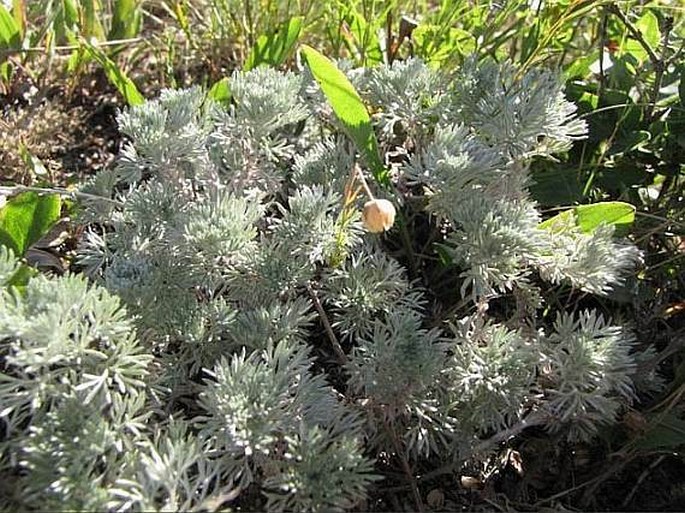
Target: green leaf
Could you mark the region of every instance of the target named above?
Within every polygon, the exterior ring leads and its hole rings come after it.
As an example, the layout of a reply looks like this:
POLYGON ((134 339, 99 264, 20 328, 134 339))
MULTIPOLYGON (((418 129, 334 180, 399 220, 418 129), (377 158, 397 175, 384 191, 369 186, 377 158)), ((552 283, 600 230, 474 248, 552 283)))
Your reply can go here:
POLYGON ((133 82, 115 62, 110 59, 99 49, 82 39, 81 44, 89 56, 98 62, 103 68, 109 81, 117 88, 124 98, 128 105, 133 106, 143 104, 145 99, 139 91, 133 82))
POLYGON ((0 3, 0 46, 15 49, 21 48, 21 30, 13 16, 12 16, 4 5, 0 3))
POLYGON ((680 70, 680 74, 679 89, 678 87, 680 101, 681 105, 685 108, 685 65, 683 65, 680 70))
MULTIPOLYGON (((661 38, 658 19, 655 14, 647 10, 634 25, 641 33, 646 43, 656 52, 661 38)), ((633 56, 641 63, 648 59, 649 55, 641 43, 630 37, 625 46, 625 51, 633 56)))
POLYGON ((583 233, 591 233, 601 224, 605 224, 614 225, 618 231, 624 231, 634 222, 636 207, 627 203, 614 201, 616 202, 602 202, 589 205, 580 205, 554 216, 539 224, 539 228, 549 230, 553 232, 570 225, 576 225, 583 233))
POLYGON ((33 268, 28 265, 22 263, 14 274, 9 278, 5 284, 6 287, 16 287, 20 288, 26 286, 31 277, 35 276, 37 273, 36 269, 33 268))
POLYGON ((1 63, 0 64, 0 83, 8 84, 13 74, 13 69, 11 61, 6 61, 1 63))
POLYGON ((111 27, 108 37, 109 40, 125 39, 137 36, 140 31, 142 16, 140 0, 116 0, 113 9, 111 27))
POLYGON ((207 94, 207 97, 219 103, 226 104, 230 102, 231 98, 230 83, 228 77, 224 77, 216 82, 210 89, 207 94))
POLYGON ((670 413, 660 417, 656 424, 649 429, 642 438, 637 441, 636 447, 644 450, 675 449, 685 445, 685 421, 670 413))
POLYGON ((60 218, 61 201, 59 195, 55 194, 41 195, 35 192, 25 192, 10 199, 0 211, 0 243, 12 249, 16 255, 23 256, 28 248, 43 237, 60 218))
POLYGON ((62 4, 63 6, 63 10, 64 20, 67 24, 69 28, 74 28, 79 22, 79 15, 78 8, 77 4, 75 0, 63 0, 62 4))
POLYGON ((103 18, 102 13, 102 8, 98 0, 80 0, 80 5, 83 10, 83 21, 82 28, 84 36, 89 39, 93 38, 99 41, 105 40, 105 36, 104 29, 100 20, 103 18))
POLYGON ((467 55, 472 54, 476 47, 476 40, 472 34, 465 30, 457 28, 450 28, 447 30, 443 27, 436 25, 421 24, 412 33, 411 39, 417 55, 429 63, 436 64, 446 63, 457 57, 461 60, 467 55))
POLYGON ((311 47, 303 45, 302 52, 312 73, 330 104, 334 112, 343 125, 361 153, 366 160, 377 182, 382 185, 389 185, 389 177, 379 155, 378 143, 374 132, 368 112, 359 95, 342 71, 340 71, 334 63, 311 47))
POLYGON ((583 232, 588 233, 594 231, 601 223, 614 225, 618 228, 630 226, 634 222, 636 209, 633 205, 622 202, 615 201, 611 202, 602 202, 589 205, 582 205, 575 207, 575 211, 577 224, 583 232))
POLYGON ((576 221, 573 209, 569 209, 558 214, 542 222, 538 226, 539 228, 553 232, 557 232, 562 230, 569 226, 576 226, 576 221))
POLYGON ((305 17, 294 17, 281 25, 279 29, 274 33, 269 35, 264 34, 259 37, 254 47, 248 56, 243 67, 244 71, 248 71, 262 65, 266 65, 276 67, 281 65, 287 58, 292 51, 299 38, 305 17))
POLYGON ((590 68, 593 63, 599 59, 599 51, 593 51, 587 55, 573 60, 564 71, 564 76, 566 80, 569 80, 577 77, 583 79, 587 77, 590 73, 590 68))
POLYGON ((366 67, 371 67, 383 63, 383 53, 378 36, 379 23, 386 19, 387 13, 379 13, 370 20, 369 20, 355 8, 352 2, 341 2, 345 13, 343 18, 347 21, 349 28, 349 34, 348 41, 350 48, 354 54, 358 52, 361 59, 360 64, 366 67))
POLYGON ((444 244, 436 243, 434 247, 438 256, 440 264, 445 267, 450 266, 454 264, 453 249, 449 246, 444 244))
POLYGON ((26 0, 12 0, 12 11, 13 17, 19 30, 19 36, 20 40, 24 40, 26 29, 26 11, 27 7, 25 1, 26 0))

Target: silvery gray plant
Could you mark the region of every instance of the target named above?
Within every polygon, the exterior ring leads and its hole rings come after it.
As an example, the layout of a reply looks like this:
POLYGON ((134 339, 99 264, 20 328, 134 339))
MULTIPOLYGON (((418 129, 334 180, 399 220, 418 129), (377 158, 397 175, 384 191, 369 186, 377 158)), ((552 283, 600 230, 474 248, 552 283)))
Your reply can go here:
POLYGON ((542 425, 551 435, 587 442, 636 398, 634 375, 639 356, 629 329, 614 325, 595 311, 559 311, 552 325, 540 317, 544 290, 564 285, 591 294, 606 295, 633 270, 640 257, 633 245, 614 237, 611 225, 584 234, 572 222, 553 231, 540 226, 542 218, 528 192, 530 161, 566 151, 587 131, 554 74, 472 61, 453 73, 433 70, 417 59, 348 74, 373 112, 374 124, 394 182, 390 189, 375 189, 401 211, 419 207, 442 236, 437 241, 449 258, 445 271, 460 278, 451 295, 459 307, 443 317, 430 284, 402 264, 404 256, 388 244, 406 225, 382 235, 366 233, 361 223, 356 166, 365 167, 308 73, 286 73, 264 68, 232 74, 230 105, 216 104, 199 88, 163 92, 159 98, 119 113, 118 124, 126 139, 116 166, 100 173, 83 186, 82 222, 88 224, 77 261, 85 276, 32 277, 23 289, 5 286, 19 265, 9 251, 0 251, 0 346, 4 362, 0 377, 3 472, 16 474, 16 503, 27 507, 114 510, 213 510, 232 501, 273 510, 341 510, 361 507, 371 484, 383 477, 373 460, 386 453, 409 468, 417 461, 460 462, 474 455, 484 442, 528 425, 542 425), (492 300, 512 294, 523 299, 525 314, 505 318, 488 313, 492 300))

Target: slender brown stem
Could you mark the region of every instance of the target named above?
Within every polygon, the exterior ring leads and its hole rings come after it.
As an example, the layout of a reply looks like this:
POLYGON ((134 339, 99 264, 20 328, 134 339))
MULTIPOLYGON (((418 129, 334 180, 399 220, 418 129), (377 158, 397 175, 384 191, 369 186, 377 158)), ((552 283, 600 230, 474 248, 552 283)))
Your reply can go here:
POLYGON ((623 11, 615 3, 608 6, 609 11, 618 17, 628 30, 633 37, 642 47, 648 55, 651 63, 655 71, 655 78, 650 97, 650 101, 645 116, 647 120, 651 120, 654 112, 662 82, 665 69, 665 55, 667 51, 668 42, 668 38, 670 34, 669 26, 664 32, 662 39, 662 57, 659 57, 656 52, 646 40, 640 30, 631 22, 623 11))
POLYGON ((333 330, 327 315, 321 304, 321 303, 316 293, 313 289, 310 284, 306 284, 306 288, 312 299, 323 324, 328 337, 340 363, 344 365, 348 363, 348 360, 333 330))
POLYGON ((425 510, 417 483, 416 479, 414 477, 403 449, 402 445, 399 440, 396 433, 388 423, 387 419, 383 418, 384 427, 393 445, 395 451, 402 465, 403 470, 410 485, 415 503, 418 512, 423 513, 425 510))
POLYGON ((497 444, 517 435, 527 428, 539 425, 544 421, 544 414, 533 412, 528 418, 524 419, 510 428, 500 432, 490 438, 483 441, 471 449, 465 457, 460 458, 460 462, 446 465, 421 475, 419 481, 429 480, 435 477, 446 474, 450 474, 455 471, 462 465, 461 461, 465 461, 471 456, 486 450, 491 449, 493 445, 497 444))
POLYGON ((654 469, 659 465, 666 459, 666 455, 662 455, 651 463, 648 468, 643 471, 639 477, 635 485, 630 492, 625 498, 621 505, 621 508, 626 508, 643 482, 654 469))
POLYGON ((611 12, 617 16, 626 27, 634 38, 637 40, 647 53, 652 63, 654 63, 660 60, 656 53, 645 39, 641 32, 627 17, 616 4, 612 4, 607 7, 611 12))

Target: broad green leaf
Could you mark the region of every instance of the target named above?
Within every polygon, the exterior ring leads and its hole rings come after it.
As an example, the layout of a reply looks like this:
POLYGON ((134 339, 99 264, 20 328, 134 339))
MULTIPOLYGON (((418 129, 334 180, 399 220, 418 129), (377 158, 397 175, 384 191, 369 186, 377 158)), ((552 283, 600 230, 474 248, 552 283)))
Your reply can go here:
POLYGON ((299 38, 304 21, 304 17, 294 17, 281 25, 279 29, 273 34, 268 35, 264 34, 259 37, 254 47, 251 51, 246 60, 243 69, 248 71, 262 65, 274 66, 275 67, 280 66, 288 58, 299 38))
MULTIPOLYGON (((656 52, 661 38, 658 19, 655 14, 647 10, 634 25, 641 33, 646 43, 656 52)), ((648 54, 641 43, 631 37, 627 42, 624 48, 626 52, 634 56, 641 63, 648 59, 648 54)))
POLYGON ((553 232, 561 231, 570 226, 576 226, 576 221, 573 209, 570 209, 562 212, 540 223, 537 227, 553 232))
POLYGON ((439 259, 441 265, 446 267, 454 264, 453 249, 449 246, 444 244, 436 243, 434 246, 439 259))
POLYGON ((52 26, 54 33, 54 41, 67 41, 71 44, 79 44, 75 34, 79 29, 79 15, 77 7, 73 0, 61 0, 61 6, 57 11, 52 26))
POLYGON ((134 106, 142 104, 145 100, 133 82, 116 63, 107 57, 102 51, 86 41, 81 40, 81 44, 89 56, 98 62, 103 68, 109 81, 115 86, 126 101, 128 105, 134 106))
POLYGON ((0 210, 0 243, 12 249, 16 255, 22 256, 30 246, 42 238, 60 218, 61 201, 58 194, 48 194, 40 195, 35 192, 24 192, 8 200, 6 204, 0 210))
POLYGON ((681 105, 685 108, 685 66, 684 64, 681 68, 680 73, 679 90, 679 96, 681 105))
POLYGON ((577 223, 581 230, 586 233, 592 232, 602 223, 614 225, 618 228, 630 226, 634 222, 636 209, 633 205, 622 202, 615 201, 611 202, 602 202, 589 205, 581 205, 574 208, 577 219, 577 223))
POLYGON ((21 47, 21 30, 13 16, 12 16, 4 5, 0 2, 0 45, 8 48, 17 49, 21 47))
POLYGON ((359 95, 342 71, 338 69, 334 63, 311 47, 303 45, 302 52, 312 73, 330 104, 334 112, 343 125, 370 167, 377 182, 383 185, 389 185, 389 177, 379 155, 378 145, 368 112, 359 95))
POLYGON ((589 205, 581 205, 565 211, 540 223, 539 227, 554 232, 570 225, 576 225, 583 233, 590 233, 596 229, 600 224, 605 224, 614 225, 617 230, 625 230, 634 222, 635 214, 635 206, 621 202, 601 202, 589 205))
POLYGON ((643 437, 636 442, 636 447, 643 450, 674 449, 685 445, 685 421, 670 413, 659 418, 655 425, 645 433, 643 437))
POLYGON ((216 82, 210 89, 207 94, 208 98, 209 98, 219 103, 227 104, 231 98, 231 93, 230 89, 229 80, 226 76, 216 82))
POLYGON ((591 73, 590 66, 599 59, 599 51, 593 51, 587 55, 573 60, 564 71, 564 76, 567 81, 574 78, 579 78, 584 79, 591 73))

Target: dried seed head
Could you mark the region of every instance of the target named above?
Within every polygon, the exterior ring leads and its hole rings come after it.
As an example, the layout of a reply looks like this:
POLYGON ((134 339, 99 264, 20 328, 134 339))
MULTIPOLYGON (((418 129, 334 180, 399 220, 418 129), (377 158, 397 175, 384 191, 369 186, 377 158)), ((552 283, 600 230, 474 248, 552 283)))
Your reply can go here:
POLYGON ((365 228, 372 233, 378 233, 389 230, 394 223, 396 211, 393 205, 390 201, 382 199, 374 199, 365 203, 362 213, 362 220, 365 228))

